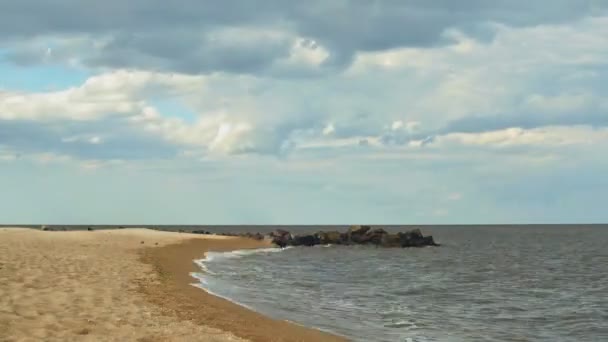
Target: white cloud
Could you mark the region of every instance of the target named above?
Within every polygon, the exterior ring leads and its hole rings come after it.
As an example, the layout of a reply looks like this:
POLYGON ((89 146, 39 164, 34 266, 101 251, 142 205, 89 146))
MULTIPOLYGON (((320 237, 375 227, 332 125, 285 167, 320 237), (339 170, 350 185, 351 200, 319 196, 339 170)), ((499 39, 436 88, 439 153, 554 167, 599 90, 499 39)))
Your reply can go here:
POLYGON ((95 145, 100 144, 104 141, 103 140, 100 136, 92 135, 76 135, 78 136, 73 136, 62 138, 61 141, 65 143, 75 143, 79 142, 84 143, 91 144, 95 145))
POLYGON ((145 107, 145 97, 161 93, 167 96, 174 92, 182 94, 201 90, 204 83, 203 77, 168 74, 163 74, 151 72, 119 70, 109 73, 91 77, 83 85, 60 91, 41 93, 7 92, 0 93, 0 119, 7 120, 94 120, 113 115, 131 116, 140 113, 145 107))
POLYGON ((392 122, 391 128, 394 132, 395 131, 402 129, 404 126, 404 125, 403 121, 399 120, 392 122))
POLYGON ((335 128, 333 124, 331 123, 330 123, 326 125, 322 132, 323 135, 330 135, 335 132, 335 128))
POLYGON ((293 41, 289 56, 283 63, 294 66, 307 66, 318 67, 328 59, 330 55, 329 51, 322 46, 317 42, 311 39, 297 38, 293 41))
POLYGON ((532 129, 512 128, 494 131, 478 133, 451 133, 444 135, 436 136, 432 145, 445 146, 454 145, 485 146, 504 147, 529 145, 558 147, 572 145, 591 145, 595 143, 608 143, 608 128, 595 129, 588 126, 555 126, 532 129))
POLYGON ((428 48, 405 47, 386 51, 360 52, 346 74, 352 79, 364 79, 373 74, 375 79, 381 80, 371 84, 382 90, 374 93, 378 103, 383 103, 386 112, 393 112, 405 107, 412 121, 419 121, 424 127, 437 128, 446 121, 471 116, 512 115, 521 111, 521 102, 527 110, 541 109, 552 112, 589 108, 593 98, 606 96, 598 86, 601 80, 608 77, 602 69, 608 49, 608 17, 586 18, 570 25, 543 25, 527 28, 517 28, 494 24, 495 37, 489 42, 478 41, 454 29, 445 32, 445 38, 453 40, 451 45, 428 48), (573 80, 573 75, 579 75, 573 80))
POLYGON ((82 169, 90 171, 93 171, 101 168, 113 166, 121 166, 125 164, 126 163, 122 160, 86 160, 78 163, 78 164, 82 169))

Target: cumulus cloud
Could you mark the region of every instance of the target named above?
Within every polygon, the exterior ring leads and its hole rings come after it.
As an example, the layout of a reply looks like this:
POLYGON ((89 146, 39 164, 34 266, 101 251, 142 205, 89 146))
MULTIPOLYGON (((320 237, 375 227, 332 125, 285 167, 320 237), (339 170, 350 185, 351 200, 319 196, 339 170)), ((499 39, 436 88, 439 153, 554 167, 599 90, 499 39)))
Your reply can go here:
POLYGON ((79 120, 94 120, 105 116, 114 115, 130 116, 141 112, 144 108, 142 99, 160 93, 171 95, 172 91, 176 91, 180 94, 202 90, 204 81, 198 77, 170 74, 127 71, 122 70, 89 78, 85 83, 80 86, 58 91, 39 93, 12 92, 6 91, 0 94, 0 119, 7 120, 54 120, 58 119, 79 120))

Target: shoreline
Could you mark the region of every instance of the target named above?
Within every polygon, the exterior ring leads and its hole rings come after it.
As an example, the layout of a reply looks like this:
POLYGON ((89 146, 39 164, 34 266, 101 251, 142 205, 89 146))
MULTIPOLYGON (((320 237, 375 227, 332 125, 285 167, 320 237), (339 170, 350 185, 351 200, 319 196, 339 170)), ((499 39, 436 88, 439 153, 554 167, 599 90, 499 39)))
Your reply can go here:
MULTIPOLYGON (((246 309, 263 315, 272 319, 287 322, 287 323, 299 326, 303 328, 316 330, 325 333, 336 336, 345 340, 349 340, 347 336, 341 335, 340 333, 314 326, 309 326, 293 321, 285 319, 281 320, 274 318, 256 310, 256 309, 229 297, 218 294, 204 287, 204 285, 197 283, 191 284, 191 285, 209 294, 210 295, 224 299, 236 305, 246 309)), ((193 260, 198 267, 199 272, 192 272, 191 277, 196 281, 200 282, 204 281, 196 274, 204 274, 208 272, 203 264, 207 261, 207 252, 203 259, 193 260)), ((262 248, 244 249, 239 249, 221 252, 213 251, 209 251, 216 253, 227 253, 245 251, 254 251, 266 249, 266 247, 260 247, 262 248)), ((295 247, 285 247, 284 250, 295 247)), ((323 247, 329 247, 329 245, 323 247)), ((274 247, 268 247, 274 249, 274 247)))
POLYGON ((224 297, 212 294, 205 289, 193 284, 196 280, 191 274, 205 272, 194 262, 206 257, 206 252, 229 252, 239 250, 255 249, 269 247, 268 243, 245 238, 232 237, 224 239, 211 241, 203 239, 192 238, 177 244, 173 244, 158 248, 148 248, 140 250, 140 257, 143 262, 152 266, 155 271, 160 275, 161 283, 141 287, 140 289, 151 302, 167 310, 181 320, 187 320, 231 333, 238 337, 255 342, 274 341, 347 341, 344 337, 339 336, 313 328, 306 327, 294 322, 273 319, 224 297))

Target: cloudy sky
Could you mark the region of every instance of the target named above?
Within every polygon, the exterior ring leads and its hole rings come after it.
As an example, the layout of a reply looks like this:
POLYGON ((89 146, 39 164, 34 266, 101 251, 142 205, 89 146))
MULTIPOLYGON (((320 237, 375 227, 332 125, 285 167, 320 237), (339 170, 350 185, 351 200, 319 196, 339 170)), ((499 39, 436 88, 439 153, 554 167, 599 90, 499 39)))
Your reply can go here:
POLYGON ((608 222, 608 0, 311 0, 307 1, 115 0, 0 1, 0 216, 3 223, 227 224, 336 223, 525 223, 608 222))

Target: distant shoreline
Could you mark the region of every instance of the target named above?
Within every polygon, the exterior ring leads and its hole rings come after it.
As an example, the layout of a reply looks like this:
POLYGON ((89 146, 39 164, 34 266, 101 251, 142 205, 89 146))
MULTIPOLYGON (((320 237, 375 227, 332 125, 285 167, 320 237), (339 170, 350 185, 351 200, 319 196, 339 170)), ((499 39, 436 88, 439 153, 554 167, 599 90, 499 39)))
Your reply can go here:
MULTIPOLYGON (((148 229, 169 232, 188 232, 193 230, 204 229, 214 233, 222 233, 226 232, 235 233, 240 229, 244 232, 270 232, 280 228, 289 227, 295 232, 315 232, 322 229, 335 229, 339 230, 348 228, 352 224, 322 224, 306 225, 298 224, 294 225, 284 224, 274 224, 270 225, 256 224, 230 225, 224 224, 220 225, 208 224, 193 225, 181 224, 145 225, 147 224, 134 225, 112 224, 0 224, 0 228, 23 228, 40 229, 43 227, 68 231, 93 229, 96 230, 107 230, 140 228, 144 227, 148 229)), ((561 223, 557 224, 547 223, 519 224, 376 224, 374 223, 370 224, 364 223, 374 227, 381 227, 389 230, 394 229, 406 229, 419 227, 424 229, 435 228, 441 229, 462 227, 463 228, 519 228, 523 227, 538 228, 554 227, 559 228, 586 227, 608 227, 608 223, 561 223)))

